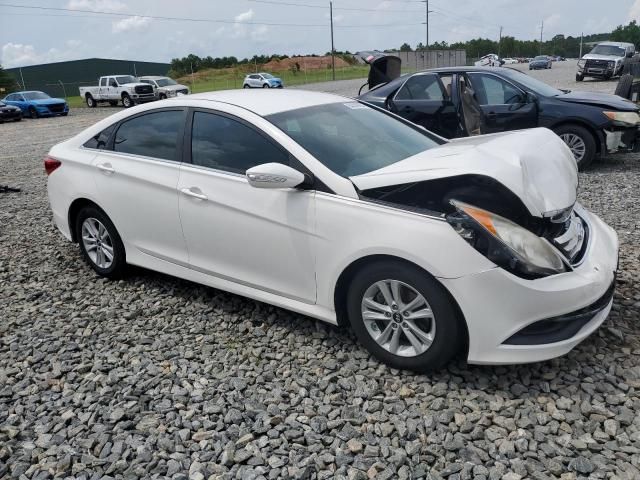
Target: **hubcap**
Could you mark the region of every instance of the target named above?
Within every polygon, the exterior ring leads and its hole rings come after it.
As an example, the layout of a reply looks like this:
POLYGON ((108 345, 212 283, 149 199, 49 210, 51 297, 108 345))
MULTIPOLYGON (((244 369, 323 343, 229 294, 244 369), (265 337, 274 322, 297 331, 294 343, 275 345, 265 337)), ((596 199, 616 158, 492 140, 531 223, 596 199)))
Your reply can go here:
POLYGON ((586 146, 584 140, 579 136, 575 134, 567 133, 559 136, 565 142, 572 152, 578 164, 581 162, 586 152, 586 146))
POLYGON ((395 355, 406 357, 413 357, 424 353, 429 349, 435 337, 436 326, 434 316, 430 306, 426 300, 416 289, 405 283, 395 280, 381 280, 370 286, 366 291, 362 299, 361 308, 362 317, 366 328, 371 337, 384 349, 395 355))
POLYGON ((89 257, 94 264, 100 268, 105 269, 109 268, 112 264, 114 259, 114 252, 112 240, 106 228, 100 221, 95 218, 86 218, 82 225, 82 239, 84 247, 89 257))

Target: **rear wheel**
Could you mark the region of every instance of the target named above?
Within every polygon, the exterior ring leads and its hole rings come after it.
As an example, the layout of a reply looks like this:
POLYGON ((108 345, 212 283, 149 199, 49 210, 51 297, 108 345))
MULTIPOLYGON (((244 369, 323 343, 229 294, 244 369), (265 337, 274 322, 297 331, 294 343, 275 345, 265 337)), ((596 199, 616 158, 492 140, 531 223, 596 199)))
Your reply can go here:
POLYGON ((394 368, 422 371, 438 368, 450 361, 458 353, 464 335, 454 307, 443 287, 427 273, 410 265, 393 261, 380 261, 365 267, 356 274, 349 287, 347 298, 347 307, 350 323, 359 340, 375 357, 394 368))
POLYGON ((564 125, 554 129, 555 133, 567 144, 574 156, 579 170, 583 170, 593 162, 596 154, 596 142, 592 134, 582 126, 568 124, 570 125, 564 125))
POLYGON ((86 103, 89 108, 93 108, 96 107, 96 102, 94 98, 89 94, 87 94, 86 99, 86 103))
POLYGON ((98 274, 105 277, 115 279, 123 277, 126 267, 126 259, 124 246, 115 227, 107 215, 95 206, 87 206, 80 211, 76 219, 76 237, 79 242, 81 251, 85 259, 98 274))
POLYGON ((133 106, 134 104, 132 100, 129 95, 125 93, 125 94, 122 95, 122 103, 125 108, 129 108, 133 106))
POLYGON ((37 119, 39 115, 38 114, 37 110, 33 107, 29 107, 28 111, 30 118, 35 119, 37 119))

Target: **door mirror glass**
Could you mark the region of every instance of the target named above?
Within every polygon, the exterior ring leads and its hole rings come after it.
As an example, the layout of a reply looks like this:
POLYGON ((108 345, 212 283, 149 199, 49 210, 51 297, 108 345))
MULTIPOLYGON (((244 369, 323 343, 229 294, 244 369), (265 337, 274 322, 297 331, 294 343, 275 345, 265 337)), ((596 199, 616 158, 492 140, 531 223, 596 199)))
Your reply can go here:
POLYGON ((304 183, 305 179, 304 174, 286 165, 278 163, 266 163, 251 168, 246 171, 246 176, 250 185, 256 188, 294 188, 304 183))
POLYGON ((531 92, 527 92, 526 97, 527 103, 537 103, 538 99, 537 95, 536 94, 531 92))

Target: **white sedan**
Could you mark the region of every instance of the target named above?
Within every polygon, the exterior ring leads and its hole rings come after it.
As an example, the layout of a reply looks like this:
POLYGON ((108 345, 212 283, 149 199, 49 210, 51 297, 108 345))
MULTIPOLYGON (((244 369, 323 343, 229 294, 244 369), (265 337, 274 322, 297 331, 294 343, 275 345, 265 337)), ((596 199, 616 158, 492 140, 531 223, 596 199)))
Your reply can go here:
POLYGON ((537 129, 447 141, 392 114, 341 96, 301 91, 248 91, 238 90, 174 98, 159 104, 142 105, 113 115, 53 148, 45 161, 49 197, 55 223, 66 238, 78 243, 85 259, 98 274, 114 279, 123 275, 127 264, 137 265, 276 305, 334 324, 350 324, 363 345, 379 359, 394 367, 421 370, 439 367, 459 353, 471 363, 494 364, 533 362, 565 354, 600 326, 611 308, 618 251, 616 232, 576 202, 577 170, 570 150, 551 130, 537 129))

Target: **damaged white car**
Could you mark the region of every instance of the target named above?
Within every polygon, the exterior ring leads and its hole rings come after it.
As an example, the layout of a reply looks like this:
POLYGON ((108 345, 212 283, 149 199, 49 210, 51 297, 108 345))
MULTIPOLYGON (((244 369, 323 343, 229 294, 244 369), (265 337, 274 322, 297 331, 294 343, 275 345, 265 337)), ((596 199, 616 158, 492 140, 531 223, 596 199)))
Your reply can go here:
POLYGON ((144 105, 113 115, 52 149, 45 161, 50 202, 56 225, 69 240, 77 242, 84 257, 98 274, 114 278, 122 275, 127 264, 137 265, 269 303, 335 324, 350 324, 363 345, 377 358, 394 367, 419 370, 439 367, 460 354, 471 363, 503 364, 539 361, 565 354, 600 326, 611 309, 618 252, 617 236, 611 228, 576 202, 577 168, 569 148, 547 128, 447 141, 383 110, 339 96, 305 91, 229 91, 174 98, 159 105, 144 105))

